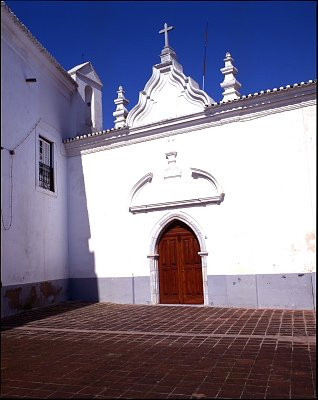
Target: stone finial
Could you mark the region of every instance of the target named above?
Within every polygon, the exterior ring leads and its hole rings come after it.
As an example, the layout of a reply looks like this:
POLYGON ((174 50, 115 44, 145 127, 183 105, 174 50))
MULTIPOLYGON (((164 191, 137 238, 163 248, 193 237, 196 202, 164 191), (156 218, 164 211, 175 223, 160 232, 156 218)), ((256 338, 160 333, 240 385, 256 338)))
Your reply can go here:
POLYGON ((118 96, 114 101, 114 102, 116 106, 116 110, 117 111, 113 112, 113 116, 116 117, 115 121, 115 128, 125 127, 126 123, 126 118, 128 114, 128 111, 125 106, 130 102, 126 99, 124 94, 125 92, 122 86, 119 86, 119 88, 117 92, 118 96))
POLYGON ((161 52, 160 56, 161 62, 162 64, 173 61, 173 60, 176 61, 177 59, 177 57, 175 51, 170 47, 164 47, 162 51, 161 52))
POLYGON ((233 62, 234 60, 229 52, 227 52, 224 60, 226 65, 222 68, 220 70, 224 76, 224 81, 219 85, 224 89, 222 101, 227 101, 237 99, 241 96, 238 90, 240 89, 241 85, 236 79, 235 76, 237 74, 238 70, 234 67, 233 62))

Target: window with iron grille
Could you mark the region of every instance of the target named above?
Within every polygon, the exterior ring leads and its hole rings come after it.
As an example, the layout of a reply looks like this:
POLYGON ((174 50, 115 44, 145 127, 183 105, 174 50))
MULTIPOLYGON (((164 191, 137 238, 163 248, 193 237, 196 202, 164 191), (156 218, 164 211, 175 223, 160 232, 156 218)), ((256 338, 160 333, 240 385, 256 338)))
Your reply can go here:
POLYGON ((47 190, 54 192, 54 183, 53 162, 53 143, 52 143, 41 137, 39 137, 39 186, 47 190))

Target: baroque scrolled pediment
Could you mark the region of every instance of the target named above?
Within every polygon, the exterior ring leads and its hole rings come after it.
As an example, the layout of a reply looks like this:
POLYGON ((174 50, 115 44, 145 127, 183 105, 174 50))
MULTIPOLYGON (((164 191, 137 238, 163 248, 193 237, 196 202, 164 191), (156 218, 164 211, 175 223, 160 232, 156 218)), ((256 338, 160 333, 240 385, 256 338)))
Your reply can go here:
POLYGON ((175 53, 169 48, 166 55, 168 60, 154 66, 151 77, 145 86, 144 90, 140 92, 138 104, 129 112, 126 122, 128 127, 132 128, 165 120, 203 111, 207 107, 215 101, 207 95, 191 77, 185 76, 182 66, 178 63, 175 57, 175 53))
POLYGON ((137 213, 155 211, 165 209, 174 209, 187 207, 202 206, 213 204, 221 204, 225 197, 222 187, 213 175, 206 171, 196 168, 190 168, 180 169, 176 164, 176 152, 166 153, 168 161, 168 167, 160 173, 149 172, 137 181, 130 191, 130 202, 129 211, 134 214, 137 213))

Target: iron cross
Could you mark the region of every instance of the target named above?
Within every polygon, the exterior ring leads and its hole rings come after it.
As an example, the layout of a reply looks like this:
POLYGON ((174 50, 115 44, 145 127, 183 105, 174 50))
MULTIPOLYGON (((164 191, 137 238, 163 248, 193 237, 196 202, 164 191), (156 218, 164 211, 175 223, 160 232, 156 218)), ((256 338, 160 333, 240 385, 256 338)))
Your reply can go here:
POLYGON ((169 47, 168 36, 168 31, 172 30, 173 29, 175 28, 172 26, 168 27, 167 23, 164 24, 164 29, 160 30, 159 32, 160 34, 163 33, 165 34, 165 47, 169 47))

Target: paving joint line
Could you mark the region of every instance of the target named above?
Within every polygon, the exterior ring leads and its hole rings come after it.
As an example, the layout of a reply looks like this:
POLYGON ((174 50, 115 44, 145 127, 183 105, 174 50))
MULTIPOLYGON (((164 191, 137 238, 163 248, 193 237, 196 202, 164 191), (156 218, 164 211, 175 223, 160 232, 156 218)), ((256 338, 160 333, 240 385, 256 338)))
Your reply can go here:
MULTIPOLYGON (((134 330, 127 331, 121 330, 86 329, 57 328, 45 327, 37 327, 21 326, 17 327, 11 328, 11 330, 21 330, 50 332, 78 333, 94 333, 136 335, 168 336, 189 337, 216 338, 241 338, 272 339, 280 341, 296 342, 301 343, 307 343, 316 344, 316 336, 289 336, 269 335, 227 334, 190 333, 180 332, 162 332, 150 331, 150 332, 134 330)), ((4 326, 4 333, 8 327, 4 326)))

